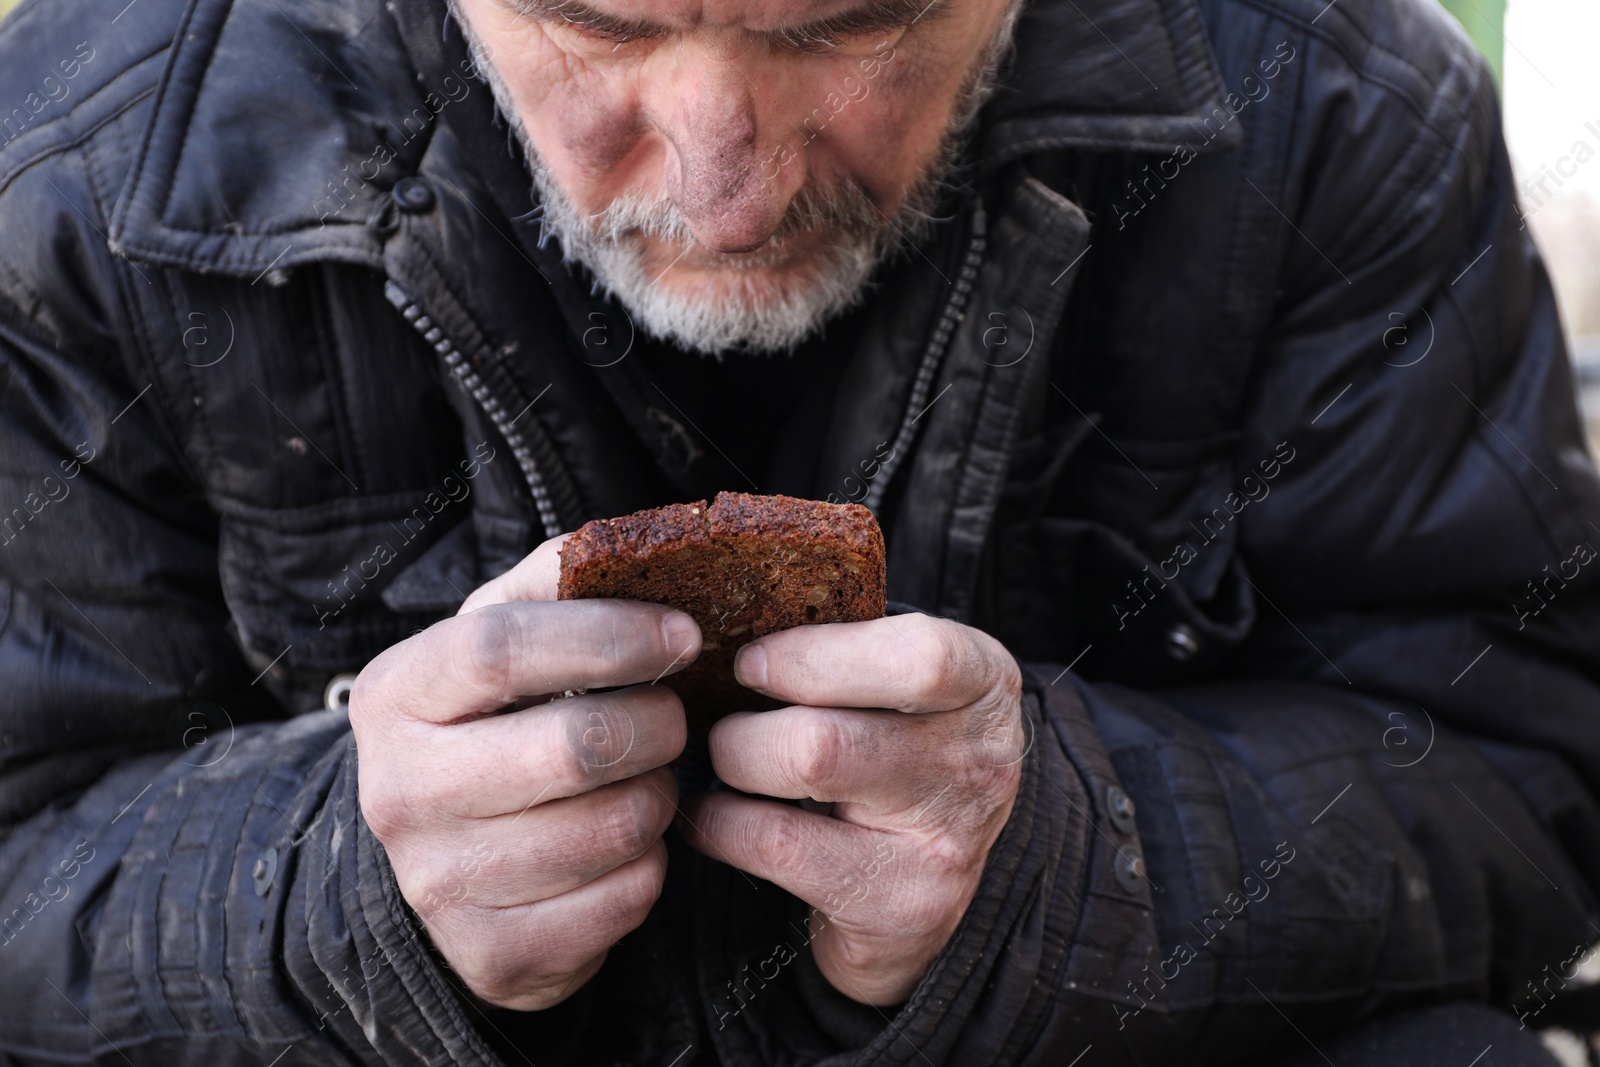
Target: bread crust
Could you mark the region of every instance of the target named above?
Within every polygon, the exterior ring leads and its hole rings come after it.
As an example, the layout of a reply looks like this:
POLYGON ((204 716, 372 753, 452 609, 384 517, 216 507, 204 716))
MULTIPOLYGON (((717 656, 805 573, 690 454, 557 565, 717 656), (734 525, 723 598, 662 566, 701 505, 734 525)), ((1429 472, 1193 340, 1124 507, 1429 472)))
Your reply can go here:
POLYGON ((886 610, 886 556, 882 532, 870 510, 858 504, 837 505, 785 496, 721 492, 709 506, 703 501, 672 505, 585 524, 566 541, 561 552, 558 599, 611 597, 671 605, 693 616, 702 631, 702 652, 693 664, 665 680, 682 698, 691 729, 703 736, 717 719, 735 710, 766 710, 781 704, 737 684, 731 667, 737 650, 754 638, 799 625, 881 619, 886 610))

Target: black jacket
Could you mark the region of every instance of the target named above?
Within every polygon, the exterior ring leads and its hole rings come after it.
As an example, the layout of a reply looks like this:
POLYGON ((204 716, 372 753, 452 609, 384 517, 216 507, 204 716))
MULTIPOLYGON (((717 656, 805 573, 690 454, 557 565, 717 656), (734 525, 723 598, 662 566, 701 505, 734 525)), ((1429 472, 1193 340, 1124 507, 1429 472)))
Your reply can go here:
POLYGON ((1018 802, 964 922, 906 1006, 883 1016, 832 993, 803 952, 798 902, 676 846, 663 903, 577 998, 550 1013, 483 1012, 429 948, 359 810, 351 733, 323 691, 561 529, 674 499, 718 460, 626 360, 627 319, 537 245, 537 214, 495 199, 519 168, 439 4, 369 0, 30 0, 0 30, 0 1062, 258 1064, 1097 1064, 1253 1061, 1393 1006, 1460 997, 1516 1008, 1533 1024, 1597 928, 1600 761, 1600 485, 1584 447, 1549 282, 1517 215, 1492 81, 1466 41, 1427 0, 1037 0, 1021 20, 1017 63, 986 112, 959 192, 924 247, 885 272, 825 409, 806 492, 872 505, 889 536, 891 599, 989 629, 1027 666, 1030 743, 1018 802))

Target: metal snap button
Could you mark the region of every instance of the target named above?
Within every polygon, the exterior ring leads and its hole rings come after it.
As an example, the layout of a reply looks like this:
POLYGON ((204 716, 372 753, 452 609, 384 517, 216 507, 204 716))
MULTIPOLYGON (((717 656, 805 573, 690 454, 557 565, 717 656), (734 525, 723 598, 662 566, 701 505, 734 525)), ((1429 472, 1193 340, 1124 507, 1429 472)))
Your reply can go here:
POLYGON ((435 195, 430 185, 423 179, 416 177, 406 177, 399 180, 393 188, 391 194, 395 202, 400 209, 409 213, 421 213, 429 210, 435 205, 435 195))
POLYGON ((1123 890, 1130 893, 1137 893, 1146 879, 1146 867, 1142 856, 1137 850, 1130 848, 1118 849, 1115 862, 1115 872, 1118 883, 1123 890))
POLYGON ((1165 651, 1173 659, 1183 663, 1191 660, 1202 651, 1203 644, 1202 640, 1195 630, 1186 624, 1180 623, 1171 628, 1165 635, 1165 651))
POLYGON ((357 675, 353 673, 341 673, 333 677, 325 687, 324 698, 326 710, 348 712, 350 696, 357 675))
POLYGON ((256 859, 251 872, 256 895, 263 896, 269 891, 275 877, 277 862, 277 851, 275 847, 270 847, 256 859))
POLYGON ((1110 820, 1115 828, 1122 833, 1132 833, 1135 828, 1135 805, 1131 797, 1120 787, 1109 786, 1106 793, 1106 805, 1110 820))

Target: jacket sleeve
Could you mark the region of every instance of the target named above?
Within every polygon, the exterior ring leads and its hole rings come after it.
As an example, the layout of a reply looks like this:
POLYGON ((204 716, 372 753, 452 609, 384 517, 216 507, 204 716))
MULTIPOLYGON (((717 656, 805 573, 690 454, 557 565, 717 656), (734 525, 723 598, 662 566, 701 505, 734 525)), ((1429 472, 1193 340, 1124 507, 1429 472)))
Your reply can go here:
MULTIPOLYGON (((1261 1062, 1382 1010, 1443 999, 1484 1000, 1537 1027, 1600 936, 1594 897, 1600 882, 1600 490, 1583 438, 1551 287, 1518 211, 1491 80, 1454 38, 1430 93, 1362 78, 1327 41, 1304 39, 1306 93, 1294 122, 1304 183, 1261 188, 1295 223, 1280 232, 1282 297, 1262 342, 1240 454, 1248 463, 1287 439, 1300 453, 1263 499, 1240 514, 1238 569, 1256 613, 1251 636, 1208 677, 1179 688, 1137 691, 1036 665, 1029 720, 1037 730, 1016 808, 963 925, 908 1004, 870 1028, 829 1025, 842 1063, 1075 1064, 1261 1062), (1116 815, 1113 789, 1133 797, 1134 819, 1116 815)), ((812 1012, 826 1021, 843 1009, 813 991, 812 1012)))
POLYGON ((358 811, 355 750, 344 714, 322 711, 285 721, 228 636, 213 516, 150 395, 134 342, 111 308, 145 277, 107 255, 90 219, 105 224, 70 155, 59 155, 12 178, 0 209, 8 234, 0 277, 0 691, 0 1062, 24 1064, 497 1064, 470 1014, 397 891, 395 877, 358 811))
MULTIPOLYGON (((956 934, 910 1001, 828 1063, 1058 1063, 1261 1062, 1385 1009, 1444 999, 1491 1000, 1535 1026, 1543 1006, 1590 952, 1593 895, 1562 839, 1595 832, 1600 812, 1560 757, 1480 742, 1439 722, 1431 741, 1420 715, 1409 723, 1411 742, 1400 745, 1393 713, 1416 708, 1353 690, 1293 681, 1220 682, 1153 694, 1074 680, 1049 686, 1036 670, 1025 709, 1035 733, 1013 818, 993 851, 978 895, 956 934), (1121 818, 1113 803, 1120 788, 1136 799, 1134 819, 1121 818)), ((849 1010, 817 990, 809 998, 824 1026, 849 1010)), ((835 1041, 853 1035, 834 1024, 835 1041)))

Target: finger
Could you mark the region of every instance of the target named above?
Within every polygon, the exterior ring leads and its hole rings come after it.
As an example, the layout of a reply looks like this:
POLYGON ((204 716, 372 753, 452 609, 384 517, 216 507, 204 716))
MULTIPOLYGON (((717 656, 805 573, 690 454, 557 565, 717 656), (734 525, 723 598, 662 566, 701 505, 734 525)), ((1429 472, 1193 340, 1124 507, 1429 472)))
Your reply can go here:
POLYGON ((395 867, 402 894, 424 918, 453 903, 500 908, 536 902, 572 891, 643 855, 658 841, 676 814, 677 789, 670 768, 660 768, 586 793, 517 812, 479 820, 450 832, 448 842, 427 839, 410 848, 395 867))
POLYGON ((742 712, 725 717, 714 725, 707 740, 717 777, 737 790, 774 797, 867 804, 872 807, 903 807, 950 782, 949 762, 964 747, 947 715, 906 716, 886 711, 798 706, 758 713, 742 712))
POLYGON ((1020 686, 1020 674, 1012 657, 993 637, 973 628, 918 613, 863 622, 802 626, 766 636, 743 647, 734 661, 739 682, 782 701, 813 706, 880 707, 912 712, 951 710, 973 703, 995 688, 1020 686))
POLYGON ((655 681, 690 664, 701 649, 699 631, 690 615, 657 605, 611 600, 504 603, 441 621, 415 637, 387 649, 360 672, 351 695, 351 718, 392 716, 450 724, 505 707, 520 697, 655 681))
POLYGON ((362 769, 363 802, 381 837, 411 827, 397 824, 409 819, 420 829, 442 814, 462 819, 487 818, 582 794, 666 764, 681 754, 688 736, 680 698, 665 686, 640 686, 618 691, 553 701, 523 710, 457 725, 407 724, 396 740, 411 751, 402 758, 362 769))
POLYGON ((449 945, 448 960, 479 996, 499 1006, 532 1011, 556 1003, 580 984, 579 978, 596 970, 595 961, 620 939, 641 924, 660 895, 668 859, 664 843, 657 841, 644 855, 572 891, 542 901, 506 908, 454 908, 442 910, 428 926, 436 941, 449 945))
POLYGON ((461 615, 493 604, 517 601, 555 601, 557 597, 560 549, 572 534, 566 533, 545 541, 508 571, 479 587, 468 596, 456 614, 461 615))
POLYGON ((781 887, 831 917, 860 917, 876 893, 875 911, 887 898, 899 872, 896 860, 897 837, 803 810, 790 805, 723 792, 701 794, 685 802, 678 824, 686 839, 697 850, 781 887))

